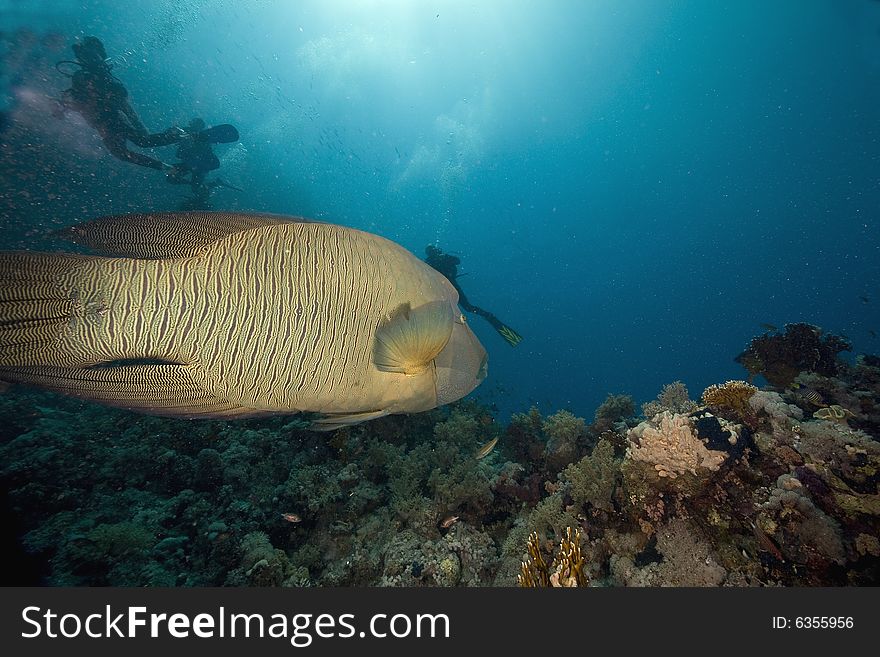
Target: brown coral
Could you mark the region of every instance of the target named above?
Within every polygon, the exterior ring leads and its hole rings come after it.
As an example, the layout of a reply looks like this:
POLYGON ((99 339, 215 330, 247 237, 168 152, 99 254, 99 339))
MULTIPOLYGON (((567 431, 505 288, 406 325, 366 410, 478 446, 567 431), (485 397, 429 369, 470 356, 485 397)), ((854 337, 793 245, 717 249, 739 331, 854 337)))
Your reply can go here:
POLYGON ((539 539, 536 531, 529 535, 527 546, 529 556, 527 560, 522 562, 520 572, 517 579, 520 587, 586 587, 590 583, 585 573, 585 561, 580 548, 581 535, 579 530, 574 530, 569 526, 560 542, 557 554, 549 568, 541 552, 539 539))
POLYGON ((553 563, 554 571, 550 578, 551 585, 561 587, 587 587, 589 582, 584 572, 585 562, 580 547, 580 531, 567 527, 565 537, 561 540, 558 554, 553 563))
POLYGON ((548 587, 550 583, 549 569, 546 562, 541 553, 538 535, 537 532, 533 532, 529 535, 527 544, 528 560, 521 562, 521 568, 517 580, 520 587, 528 588, 541 587, 548 587))
POLYGON ((847 339, 831 334, 824 334, 821 328, 804 323, 786 324, 783 334, 771 334, 767 333, 752 339, 748 347, 735 360, 744 366, 752 376, 763 375, 771 385, 781 388, 788 387, 801 372, 815 372, 827 377, 836 376, 839 370, 838 353, 852 349, 852 345, 847 339))
POLYGON ((704 391, 701 398, 704 405, 717 414, 727 419, 742 423, 753 424, 754 412, 749 403, 749 399, 758 391, 756 387, 744 381, 738 380, 731 380, 721 384, 713 384, 704 391))

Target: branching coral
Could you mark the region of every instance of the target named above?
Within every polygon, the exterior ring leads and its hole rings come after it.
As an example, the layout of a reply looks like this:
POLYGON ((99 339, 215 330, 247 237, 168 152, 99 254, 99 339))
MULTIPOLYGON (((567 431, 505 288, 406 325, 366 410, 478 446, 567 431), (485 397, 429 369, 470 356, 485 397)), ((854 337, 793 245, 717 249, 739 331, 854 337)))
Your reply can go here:
POLYGON ((454 586, 482 584, 487 576, 484 569, 493 563, 495 556, 493 543, 485 535, 460 523, 440 541, 427 541, 414 531, 406 530, 393 536, 382 546, 381 555, 383 569, 380 586, 454 586))
POLYGON ((269 586, 290 586, 296 583, 296 575, 301 574, 294 571, 284 551, 274 548, 267 534, 256 530, 244 536, 240 544, 241 558, 241 563, 238 569, 231 571, 227 583, 231 585, 269 586))
POLYGON ((541 552, 539 538, 536 532, 530 533, 527 545, 528 557, 522 562, 518 582, 521 587, 585 587, 589 585, 589 580, 585 572, 585 560, 581 551, 581 531, 567 527, 551 565, 549 568, 541 552))
POLYGON ((526 560, 521 563, 521 570, 518 578, 518 582, 521 587, 529 588, 538 587, 549 587, 550 583, 549 574, 549 568, 540 550, 539 538, 537 532, 533 532, 528 536, 527 548, 528 556, 526 560))
POLYGON ((665 385, 656 399, 642 405, 642 411, 645 418, 650 419, 662 411, 669 411, 673 413, 686 414, 693 412, 697 408, 697 404, 689 399, 689 393, 684 383, 680 381, 676 381, 665 385))
POLYGON ((552 586, 565 587, 586 587, 590 583, 584 571, 585 567, 585 561, 580 548, 581 537, 580 531, 567 527, 565 536, 560 542, 558 553, 554 560, 550 582, 552 586))
POLYGON ((660 477, 674 478, 688 471, 696 477, 699 471, 717 471, 725 460, 726 454, 720 451, 709 450, 695 433, 688 417, 664 411, 651 421, 645 421, 629 431, 628 438, 627 459, 650 464, 660 477))
POLYGON ((819 420, 802 423, 798 430, 798 450, 802 454, 807 467, 803 468, 803 475, 798 475, 817 503, 837 517, 866 518, 880 516, 880 495, 877 483, 880 470, 880 443, 864 432, 836 422, 819 420))

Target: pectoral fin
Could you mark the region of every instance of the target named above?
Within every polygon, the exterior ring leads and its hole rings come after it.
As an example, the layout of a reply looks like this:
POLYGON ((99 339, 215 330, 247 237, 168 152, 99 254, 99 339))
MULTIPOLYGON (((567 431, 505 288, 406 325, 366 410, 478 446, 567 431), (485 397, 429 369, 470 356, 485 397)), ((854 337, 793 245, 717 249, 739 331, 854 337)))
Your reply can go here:
POLYGON ((451 305, 446 301, 435 301, 412 310, 409 303, 402 304, 376 329, 373 353, 373 361, 378 370, 415 375, 423 372, 446 345, 452 332, 454 319, 451 305))

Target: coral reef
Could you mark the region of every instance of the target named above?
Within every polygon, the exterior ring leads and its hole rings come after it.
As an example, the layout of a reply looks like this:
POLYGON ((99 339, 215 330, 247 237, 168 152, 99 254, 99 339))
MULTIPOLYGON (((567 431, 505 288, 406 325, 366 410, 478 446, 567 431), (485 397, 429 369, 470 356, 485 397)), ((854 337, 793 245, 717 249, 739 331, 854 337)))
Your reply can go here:
POLYGON ((486 408, 470 401, 412 416, 390 417, 327 434, 307 432, 296 418, 195 423, 132 415, 43 393, 11 390, 0 401, 9 420, 0 430, 0 471, 12 544, 18 547, 5 583, 77 586, 471 586, 530 584, 553 586, 875 585, 880 583, 880 403, 880 359, 861 357, 854 364, 800 371, 789 388, 769 392, 738 381, 709 387, 699 408, 679 381, 665 386, 657 400, 643 406, 647 418, 638 424, 631 397, 610 394, 589 423, 565 410, 544 417, 534 408, 500 427, 486 408))
POLYGON ((779 546, 780 553, 786 558, 799 563, 809 563, 814 560, 820 561, 816 566, 824 566, 821 561, 826 560, 840 565, 844 564, 844 550, 840 535, 839 525, 826 514, 815 506, 799 480, 791 475, 786 474, 780 476, 767 501, 759 505, 760 513, 758 520, 761 530, 779 546))
POLYGON ((736 359, 749 373, 751 377, 762 375, 770 384, 779 388, 787 388, 801 372, 814 372, 827 377, 836 376, 842 367, 837 354, 853 349, 851 343, 845 338, 831 334, 825 334, 821 328, 803 323, 785 324, 783 333, 766 333, 752 339, 749 345, 736 359))
POLYGON ((657 560, 640 565, 637 560, 624 553, 612 557, 610 565, 613 580, 615 584, 629 586, 718 586, 724 583, 727 577, 727 572, 717 561, 710 544, 704 539, 698 536, 683 519, 674 519, 663 525, 657 532, 655 549, 657 560))

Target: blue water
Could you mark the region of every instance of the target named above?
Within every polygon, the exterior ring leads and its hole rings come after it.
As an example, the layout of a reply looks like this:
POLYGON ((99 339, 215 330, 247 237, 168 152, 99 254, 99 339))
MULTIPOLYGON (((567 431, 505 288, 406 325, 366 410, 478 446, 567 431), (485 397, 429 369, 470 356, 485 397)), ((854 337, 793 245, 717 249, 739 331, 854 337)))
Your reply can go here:
MULTIPOLYGON (((680 1, 257 1, 0 1, 2 106, 9 119, 3 135, 0 189, 0 247, 35 247, 49 229, 110 213, 176 209, 186 190, 166 183, 161 173, 119 162, 106 153, 95 132, 73 114, 53 119, 51 102, 69 83, 54 67, 78 36, 101 37, 141 119, 154 132, 201 115, 209 124, 231 122, 240 129, 241 143, 217 148, 223 177, 246 191, 219 190, 213 199, 216 209, 268 211, 308 216, 381 233, 423 256, 425 244, 436 244, 462 258, 462 286, 473 302, 492 311, 526 338, 512 349, 478 316, 470 322, 490 353, 490 377, 476 393, 506 416, 536 403, 546 413, 562 407, 589 418, 608 392, 632 394, 640 403, 654 397, 663 384, 680 378, 696 397, 707 385, 747 374, 733 359, 766 323, 809 322, 852 339, 855 353, 877 352, 880 327, 880 122, 880 3, 872 0, 680 1)), ((159 158, 174 159, 171 147, 154 151, 159 158)))

